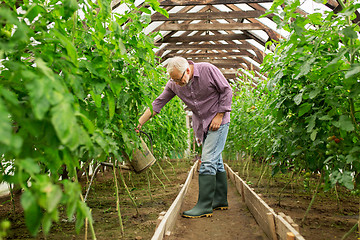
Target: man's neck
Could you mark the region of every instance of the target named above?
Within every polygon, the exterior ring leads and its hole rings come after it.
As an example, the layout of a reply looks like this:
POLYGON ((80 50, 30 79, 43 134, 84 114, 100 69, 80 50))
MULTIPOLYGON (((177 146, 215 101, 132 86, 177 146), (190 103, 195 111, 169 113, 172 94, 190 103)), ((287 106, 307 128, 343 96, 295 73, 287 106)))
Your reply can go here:
POLYGON ((193 77, 194 69, 194 65, 192 64, 189 65, 190 69, 190 79, 194 78, 193 77))

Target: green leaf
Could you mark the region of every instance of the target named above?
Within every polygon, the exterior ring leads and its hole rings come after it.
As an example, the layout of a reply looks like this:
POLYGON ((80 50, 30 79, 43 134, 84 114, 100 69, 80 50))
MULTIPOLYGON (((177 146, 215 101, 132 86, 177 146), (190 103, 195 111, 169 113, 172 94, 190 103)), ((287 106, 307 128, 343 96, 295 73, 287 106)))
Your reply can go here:
POLYGON ((47 188, 47 194, 46 192, 47 198, 47 212, 53 212, 56 208, 60 201, 62 197, 62 192, 61 188, 57 185, 51 184, 49 188, 48 190, 47 188))
POLYGON ((27 159, 22 159, 17 161, 18 166, 25 171, 31 175, 29 176, 34 176, 36 174, 40 173, 40 168, 38 164, 34 159, 30 158, 25 158, 27 159))
POLYGON ((48 234, 50 230, 52 223, 52 215, 51 213, 45 212, 43 217, 42 220, 42 227, 45 234, 48 234))
POLYGON ((63 4, 64 6, 64 16, 62 16, 66 19, 67 19, 73 15, 74 13, 78 8, 78 4, 76 0, 64 0, 63 4))
MULTIPOLYGON (((53 33, 56 38, 57 36, 57 38, 66 50, 67 51, 67 55, 75 66, 78 66, 78 62, 77 58, 78 58, 76 49, 70 39, 66 37, 60 32, 56 29, 53 29, 53 33)), ((74 1, 76 0, 71 0, 74 1)))
POLYGON ((312 99, 316 97, 321 91, 321 89, 317 88, 316 88, 310 92, 309 95, 310 99, 312 99))
POLYGON ((9 146, 11 144, 12 132, 12 127, 11 122, 9 117, 10 115, 6 108, 2 99, 0 97, 0 138, 0 142, 9 146))
POLYGON ((318 119, 324 121, 329 121, 333 119, 332 117, 328 115, 325 115, 321 117, 318 119))
POLYGON ((76 113, 76 116, 79 116, 81 119, 84 125, 88 131, 89 134, 93 134, 95 129, 95 128, 94 124, 83 114, 81 113, 76 113))
POLYGON ((64 184, 64 189, 66 197, 66 210, 67 216, 71 221, 76 210, 78 200, 79 202, 80 200, 80 198, 79 197, 81 192, 80 188, 79 183, 75 182, 72 182, 68 180, 66 180, 62 183, 64 184))
POLYGON ((295 78, 296 80, 305 75, 309 73, 312 65, 316 59, 315 57, 312 57, 306 61, 304 61, 306 62, 301 64, 301 68, 299 74, 295 76, 295 78))
POLYGON ((296 95, 295 95, 294 99, 293 99, 296 105, 299 105, 300 104, 302 100, 303 92, 300 93, 296 95))
POLYGON ((7 89, 0 86, 0 96, 1 96, 7 101, 13 105, 17 107, 18 107, 19 103, 18 98, 17 100, 17 95, 13 92, 7 89))
POLYGON ((25 223, 28 229, 33 236, 35 236, 38 232, 40 228, 41 223, 42 215, 40 208, 37 203, 36 198, 33 194, 33 193, 28 190, 25 190, 21 197, 21 204, 24 210, 25 216, 25 223))
POLYGON ((309 14, 307 17, 311 20, 312 24, 321 25, 322 25, 322 14, 320 13, 311 13, 313 14, 309 14))
POLYGON ((291 153, 292 156, 296 156, 300 154, 300 152, 301 154, 303 150, 302 149, 298 149, 300 150, 297 150, 291 153))
POLYGON ((119 39, 118 42, 118 46, 120 50, 121 55, 125 55, 126 53, 126 48, 124 44, 122 39, 119 39))
POLYGON ((356 158, 354 157, 350 154, 349 153, 346 157, 346 163, 349 164, 354 163, 352 162, 356 161, 356 158))
POLYGON ((300 117, 311 110, 312 106, 313 105, 309 103, 305 103, 300 106, 298 116, 300 117))
MULTIPOLYGON (((48 67, 46 62, 42 61, 44 60, 40 58, 36 58, 35 60, 36 66, 43 74, 49 78, 50 79, 46 82, 49 83, 55 80, 55 75, 52 69, 48 67)), ((31 72, 27 72, 22 76, 26 77, 26 74, 28 74, 31 72)), ((36 75, 35 76, 36 78, 36 75)))
POLYGON ((356 39, 358 38, 357 34, 354 30, 353 27, 349 26, 345 28, 342 31, 343 34, 347 37, 352 39, 356 39))
POLYGON ((32 106, 35 117, 39 120, 42 120, 45 116, 50 107, 50 103, 48 99, 48 94, 51 94, 52 90, 51 87, 51 83, 48 81, 49 79, 45 77, 37 76, 31 72, 28 71, 28 74, 33 76, 33 80, 25 85, 29 92, 30 97, 30 101, 32 106))
POLYGON ((168 12, 164 9, 158 6, 160 5, 158 1, 156 0, 148 0, 145 2, 148 2, 151 7, 156 11, 160 13, 168 18, 169 16, 168 12))
POLYGON ((346 78, 350 78, 359 74, 360 72, 360 64, 358 63, 354 64, 352 64, 349 70, 346 72, 345 77, 346 78))
POLYGON ((315 141, 318 131, 316 129, 314 130, 313 130, 310 136, 310 139, 313 141, 315 141))
POLYGON ((36 17, 41 13, 45 13, 46 11, 42 6, 35 4, 33 4, 29 9, 25 15, 23 15, 25 16, 23 17, 28 19, 31 24, 35 17, 36 17))
POLYGON ((78 124, 77 124, 74 112, 70 104, 65 100, 52 108, 51 111, 52 116, 51 121, 58 137, 63 144, 69 146, 73 151, 77 147, 79 143, 78 129, 78 124))
POLYGON ((151 14, 151 10, 147 9, 149 8, 141 7, 139 10, 147 14, 151 14))
POLYGON ((77 213, 75 226, 76 230, 76 231, 78 234, 81 228, 84 224, 85 217, 86 218, 88 218, 89 222, 92 223, 92 219, 91 215, 90 210, 83 201, 78 201, 77 204, 77 213))
POLYGON ((353 180, 352 173, 348 171, 344 171, 344 172, 341 177, 340 181, 339 181, 342 185, 351 190, 354 189, 354 185, 353 180))
POLYGON ((115 102, 114 97, 112 93, 113 92, 108 91, 107 94, 108 103, 109 111, 109 118, 111 121, 114 116, 115 112, 115 102))
POLYGON ((309 122, 307 130, 307 132, 311 132, 315 126, 316 116, 317 118, 316 114, 315 114, 311 116, 309 122))
POLYGON ((347 115, 341 115, 339 121, 339 125, 340 129, 344 130, 348 132, 354 131, 354 126, 349 116, 347 115))

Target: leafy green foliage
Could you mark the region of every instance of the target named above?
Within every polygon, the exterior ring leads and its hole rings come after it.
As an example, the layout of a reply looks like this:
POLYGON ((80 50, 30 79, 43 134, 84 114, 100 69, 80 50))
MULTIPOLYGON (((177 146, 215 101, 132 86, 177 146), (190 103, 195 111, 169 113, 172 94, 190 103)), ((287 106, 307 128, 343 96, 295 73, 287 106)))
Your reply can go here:
POLYGON ((236 136, 241 135, 241 139, 233 139, 239 143, 238 150, 250 152, 255 155, 265 158, 273 165, 273 173, 280 171, 286 171, 290 168, 303 169, 308 172, 323 172, 329 188, 339 183, 350 189, 360 187, 357 180, 360 173, 360 105, 359 56, 360 42, 356 33, 360 29, 357 25, 351 23, 351 19, 359 5, 349 3, 337 16, 333 12, 315 13, 305 17, 295 12, 299 5, 298 1, 285 2, 285 6, 283 12, 278 6, 282 5, 285 1, 275 1, 270 12, 276 15, 278 20, 278 28, 284 28, 290 32, 288 39, 283 39, 278 43, 274 54, 269 54, 264 58, 263 71, 268 73, 268 80, 261 85, 254 91, 241 90, 235 101, 235 111, 240 113, 233 120, 231 132, 236 136), (332 143, 336 145, 332 151, 326 147, 329 143, 327 139, 332 136, 337 140, 332 143), (251 106, 256 106, 252 111, 251 106))
MULTIPOLYGON (((41 226, 47 234, 53 221, 58 221, 58 207, 61 203, 67 206, 67 217, 72 218, 76 213, 76 228, 78 232, 87 217, 91 223, 90 209, 80 199, 81 191, 79 183, 60 178, 66 170, 71 179, 76 179, 77 170, 81 164, 92 160, 105 161, 110 155, 123 162, 123 153, 130 155, 139 144, 139 139, 134 130, 139 115, 145 106, 150 106, 153 95, 162 84, 165 76, 163 68, 159 67, 153 51, 155 34, 145 35, 143 30, 150 22, 149 9, 142 7, 143 15, 132 1, 124 1, 129 9, 122 15, 111 12, 110 0, 100 0, 97 5, 91 1, 75 0, 51 1, 16 1, 6 0, 0 10, 0 21, 2 25, 0 43, 0 127, 1 181, 20 185, 24 190, 21 200, 25 213, 26 224, 32 234, 36 235, 41 226)), ((185 138, 183 130, 171 129, 173 138, 185 138)), ((148 2, 153 9, 167 15, 166 11, 160 8, 157 1, 148 2)), ((177 109, 181 106, 177 101, 173 108, 177 109)), ((165 119, 164 124, 168 124, 169 119, 165 119)), ((179 117, 182 112, 173 115, 179 117)), ((183 146, 177 145, 178 149, 183 146)))

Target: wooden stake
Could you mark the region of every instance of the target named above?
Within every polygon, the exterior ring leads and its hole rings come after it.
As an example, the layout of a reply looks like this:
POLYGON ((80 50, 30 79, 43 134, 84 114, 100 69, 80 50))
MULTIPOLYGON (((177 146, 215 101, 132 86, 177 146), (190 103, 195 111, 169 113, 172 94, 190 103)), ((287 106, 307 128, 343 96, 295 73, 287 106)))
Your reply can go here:
POLYGON ((274 215, 270 212, 268 212, 267 215, 268 220, 270 229, 271 230, 272 240, 276 240, 278 239, 277 236, 276 232, 275 223, 274 215))
POLYGON ((286 240, 295 240, 295 235, 291 232, 287 232, 287 236, 286 240))
POLYGON ((86 218, 85 221, 85 238, 83 239, 87 240, 88 228, 88 218, 86 218))

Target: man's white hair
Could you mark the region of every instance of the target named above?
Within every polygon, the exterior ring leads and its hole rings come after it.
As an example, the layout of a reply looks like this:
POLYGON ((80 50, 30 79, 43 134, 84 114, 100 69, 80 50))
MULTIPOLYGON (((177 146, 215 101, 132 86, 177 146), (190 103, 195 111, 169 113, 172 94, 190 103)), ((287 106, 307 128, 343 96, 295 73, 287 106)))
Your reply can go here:
POLYGON ((168 63, 167 66, 167 73, 170 74, 174 71, 174 68, 178 69, 180 72, 184 72, 189 66, 189 65, 188 61, 185 58, 177 56, 176 57, 170 58, 168 63))

